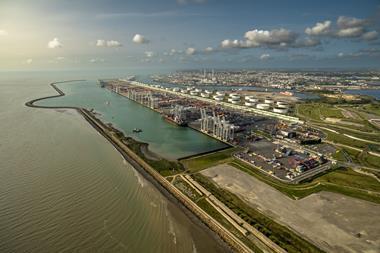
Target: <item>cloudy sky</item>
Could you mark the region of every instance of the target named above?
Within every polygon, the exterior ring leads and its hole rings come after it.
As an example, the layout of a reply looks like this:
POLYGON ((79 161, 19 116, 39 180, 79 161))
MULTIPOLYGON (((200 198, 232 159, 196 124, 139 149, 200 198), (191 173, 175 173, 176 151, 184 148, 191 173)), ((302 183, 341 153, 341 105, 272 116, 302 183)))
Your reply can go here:
POLYGON ((170 68, 196 68, 200 67, 231 68, 305 67, 310 68, 380 68, 380 2, 376 0, 321 0, 317 1, 289 0, 110 0, 0 0, 0 69, 62 69, 108 67, 131 67, 158 66, 170 68))

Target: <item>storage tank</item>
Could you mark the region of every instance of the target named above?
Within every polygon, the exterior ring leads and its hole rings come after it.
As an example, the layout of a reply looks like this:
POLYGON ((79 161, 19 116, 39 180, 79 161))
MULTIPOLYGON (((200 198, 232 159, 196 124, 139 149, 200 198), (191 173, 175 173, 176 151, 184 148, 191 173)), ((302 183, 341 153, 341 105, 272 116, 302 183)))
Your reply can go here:
POLYGON ((259 100, 256 98, 250 98, 248 101, 252 103, 257 103, 259 100))
POLYGON ((223 96, 225 95, 225 93, 221 91, 217 91, 216 94, 216 95, 223 96))
POLYGON ((249 99, 255 98, 251 95, 247 95, 246 97, 245 95, 245 100, 251 100, 249 99))
POLYGON ((202 92, 202 90, 197 88, 194 90, 197 92, 202 92))
POLYGON ((210 95, 207 93, 201 93, 201 97, 208 98, 209 98, 210 95))
POLYGON ((255 103, 247 102, 245 102, 245 106, 247 106, 251 107, 255 106, 255 103))
POLYGON ((212 94, 212 91, 208 90, 205 90, 205 93, 210 94, 212 94))
POLYGON ((259 103, 261 104, 257 104, 256 107, 258 109, 264 110, 268 110, 270 107, 270 105, 265 103, 259 103))
POLYGON ((215 99, 213 100, 219 101, 223 101, 224 100, 224 96, 217 96, 217 95, 213 97, 215 99))
POLYGON ((265 104, 273 104, 274 102, 274 100, 269 98, 266 98, 264 101, 265 104))
POLYGON ((194 91, 190 91, 190 95, 196 96, 197 94, 198 96, 198 92, 194 91))
POLYGON ((273 108, 273 112, 277 113, 284 114, 288 113, 288 109, 286 108, 281 108, 275 107, 277 108, 273 108))
POLYGON ((290 105, 284 102, 279 103, 278 101, 277 106, 278 108, 287 109, 291 108, 290 107, 290 105))
POLYGON ((238 100, 232 100, 231 103, 234 104, 239 104, 241 102, 238 100))

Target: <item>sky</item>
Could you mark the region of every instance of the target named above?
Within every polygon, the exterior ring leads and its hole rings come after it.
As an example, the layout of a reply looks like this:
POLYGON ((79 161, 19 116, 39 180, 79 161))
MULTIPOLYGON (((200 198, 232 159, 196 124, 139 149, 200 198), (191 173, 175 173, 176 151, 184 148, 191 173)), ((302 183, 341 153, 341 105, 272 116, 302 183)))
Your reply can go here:
POLYGON ((380 69, 380 0, 322 0, 316 1, 292 0, 105 0, 0 0, 0 70, 29 70, 98 68, 103 67, 147 68, 158 67, 171 69, 206 68, 366 68, 380 69))

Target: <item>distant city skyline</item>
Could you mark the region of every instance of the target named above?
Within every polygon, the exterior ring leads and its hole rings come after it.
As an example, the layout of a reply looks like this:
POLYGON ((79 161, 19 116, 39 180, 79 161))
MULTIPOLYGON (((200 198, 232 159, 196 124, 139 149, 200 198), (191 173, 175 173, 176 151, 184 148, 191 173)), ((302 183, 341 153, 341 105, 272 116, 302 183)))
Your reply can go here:
POLYGON ((282 1, 178 0, 162 0, 158 1, 86 0, 79 1, 47 0, 28 1, 24 0, 2 0, 0 4, 0 70, 28 70, 94 68, 134 68, 138 67, 178 69, 201 68, 380 68, 380 2, 375 0, 355 1, 282 1))

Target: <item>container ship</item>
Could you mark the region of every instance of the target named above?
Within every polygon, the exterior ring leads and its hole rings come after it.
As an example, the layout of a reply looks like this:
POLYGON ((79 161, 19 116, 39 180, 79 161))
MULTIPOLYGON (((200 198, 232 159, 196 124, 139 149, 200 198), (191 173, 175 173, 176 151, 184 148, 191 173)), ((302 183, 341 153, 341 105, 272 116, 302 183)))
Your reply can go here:
POLYGON ((172 117, 165 115, 163 115, 163 118, 168 122, 172 124, 174 124, 178 126, 185 127, 188 125, 187 122, 181 119, 172 118, 172 117))

